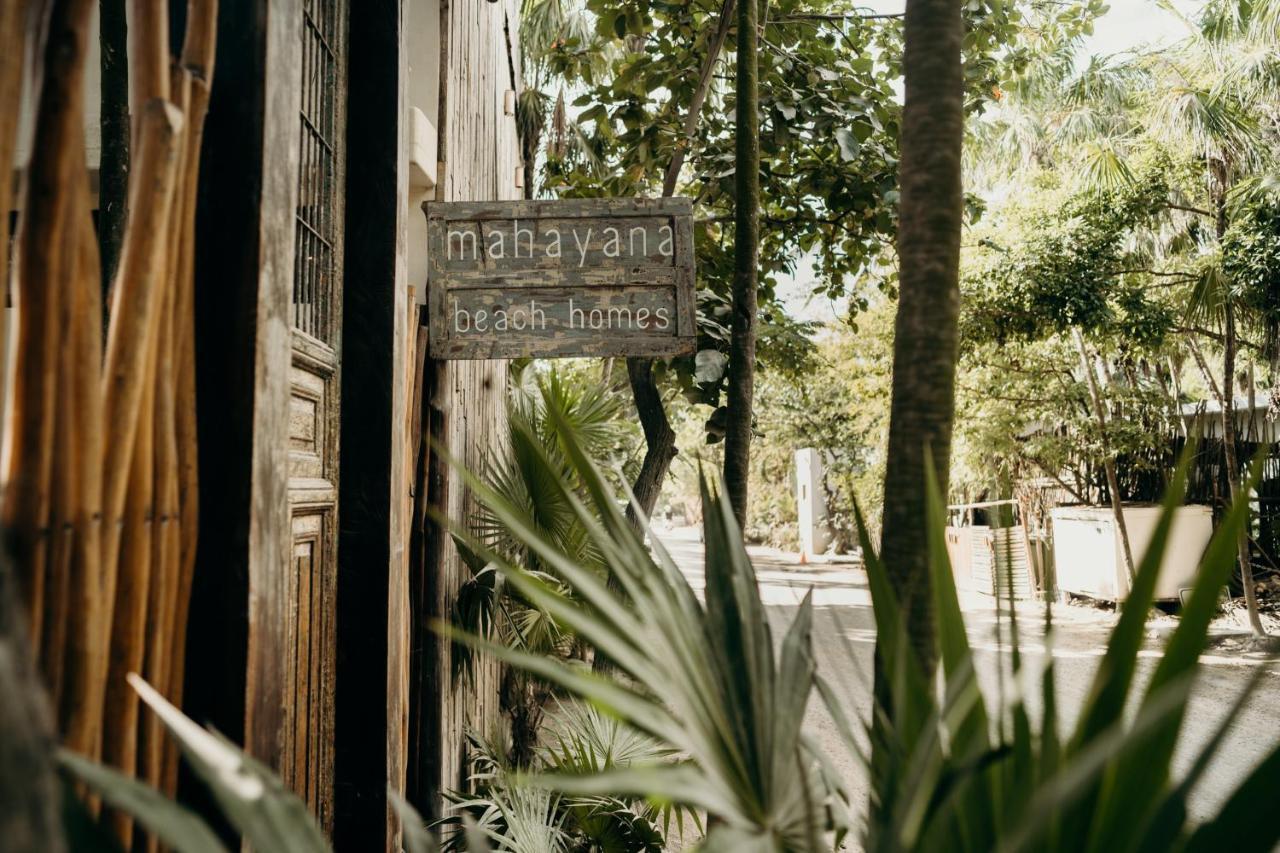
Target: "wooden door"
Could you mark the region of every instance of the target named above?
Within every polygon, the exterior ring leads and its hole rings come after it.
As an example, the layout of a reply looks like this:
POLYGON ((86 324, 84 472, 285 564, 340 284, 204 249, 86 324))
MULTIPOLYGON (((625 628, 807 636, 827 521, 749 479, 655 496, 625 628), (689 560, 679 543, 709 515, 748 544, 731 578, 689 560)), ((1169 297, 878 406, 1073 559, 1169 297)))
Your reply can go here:
POLYGON ((290 480, 293 548, 287 579, 289 619, 281 771, 286 782, 301 795, 329 833, 332 829, 336 580, 337 568, 338 462, 343 225, 345 182, 345 121, 347 0, 302 0, 300 146, 293 297, 291 393, 289 403, 290 480))

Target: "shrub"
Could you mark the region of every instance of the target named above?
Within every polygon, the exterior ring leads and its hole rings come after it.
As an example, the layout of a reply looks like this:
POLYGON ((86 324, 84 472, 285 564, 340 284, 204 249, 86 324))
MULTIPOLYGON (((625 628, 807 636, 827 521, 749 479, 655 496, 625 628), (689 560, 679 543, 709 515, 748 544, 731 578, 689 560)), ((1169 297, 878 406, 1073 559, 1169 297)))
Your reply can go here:
MULTIPOLYGON (((1249 693, 1247 689, 1183 778, 1173 780, 1170 769, 1188 696, 1248 506, 1233 506, 1207 551, 1194 589, 1146 689, 1138 693, 1133 676, 1174 507, 1181 503, 1186 477, 1185 461, 1175 476, 1159 523, 1074 731, 1061 737, 1052 664, 1040 675, 1042 714, 1034 724, 1020 694, 992 708, 980 690, 945 548, 943 504, 933 488, 925 535, 929 536, 940 676, 932 679, 915 655, 885 570, 861 527, 877 628, 877 680, 871 720, 857 722, 816 669, 811 647, 812 608, 807 597, 779 646, 775 646, 745 548, 728 505, 703 482, 706 590, 702 602, 658 542, 651 550, 628 524, 603 478, 566 430, 563 447, 587 498, 561 480, 560 490, 590 535, 623 594, 612 592, 597 573, 578 566, 535 529, 519 508, 475 482, 479 497, 573 592, 569 598, 494 554, 487 555, 510 584, 617 664, 609 677, 474 638, 470 642, 580 697, 672 750, 681 761, 604 769, 600 773, 544 776, 539 783, 569 795, 648 796, 708 813, 707 850, 815 851, 835 849, 854 828, 868 851, 1188 850, 1270 851, 1280 838, 1280 822, 1252 819, 1280 781, 1280 749, 1265 757, 1209 822, 1195 827, 1187 821, 1187 801, 1249 693), (845 743, 871 779, 865 820, 823 752, 801 728, 806 709, 815 691, 836 722, 845 743)), ((1015 613, 1010 612, 1014 674, 1024 676, 1015 613)))

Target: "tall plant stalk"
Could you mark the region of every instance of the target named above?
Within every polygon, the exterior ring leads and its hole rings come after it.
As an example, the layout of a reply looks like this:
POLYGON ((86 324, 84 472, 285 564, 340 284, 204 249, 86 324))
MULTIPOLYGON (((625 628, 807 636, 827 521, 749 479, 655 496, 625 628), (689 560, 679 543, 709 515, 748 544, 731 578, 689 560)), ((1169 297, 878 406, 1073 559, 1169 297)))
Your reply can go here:
MULTIPOLYGON (((175 699, 181 691, 183 643, 195 548, 195 489, 193 251, 200 134, 211 79, 217 6, 215 0, 190 0, 182 56, 171 56, 167 0, 130 0, 129 97, 116 90, 126 72, 119 66, 103 75, 109 121, 125 121, 121 102, 139 105, 131 127, 110 129, 105 170, 117 169, 121 138, 130 141, 128 221, 119 239, 104 347, 99 237, 94 227, 83 134, 83 87, 94 0, 52 3, 46 28, 28 26, 28 3, 0 2, 0 34, 7 42, 0 54, 0 106, 14 106, 19 89, 10 59, 28 52, 41 63, 33 151, 25 196, 17 295, 19 321, 13 430, 3 519, 11 535, 29 615, 31 642, 56 705, 58 732, 65 746, 89 758, 104 757, 125 772, 172 791, 176 781, 176 756, 153 717, 143 717, 125 674, 144 670, 163 693, 175 699)), ((113 62, 125 62, 119 3, 104 9, 113 62)), ((11 174, 12 126, 7 108, 0 120, 0 169, 11 174)), ((133 840, 130 820, 116 814, 107 819, 127 848, 133 840)), ((111 224, 105 221, 103 238, 111 252, 111 224)), ((6 179, 0 207, 11 208, 6 179)))
POLYGON ((1073 337, 1080 359, 1082 372, 1088 391, 1092 410, 1102 438, 1104 458, 1104 468, 1112 512, 1117 534, 1121 542, 1121 552, 1128 583, 1133 584, 1135 568, 1119 485, 1114 455, 1110 451, 1107 436, 1107 419, 1104 405, 1089 351, 1079 328, 1075 327, 1072 331, 1073 337))
POLYGON ((734 272, 732 290, 730 355, 727 378, 727 412, 724 457, 724 475, 726 494, 740 528, 745 526, 747 508, 753 409, 759 263, 760 152, 757 44, 760 0, 745 0, 738 5, 735 144, 735 219, 734 272))
MULTIPOLYGON (((675 433, 671 426, 653 370, 653 358, 632 357, 627 359, 628 378, 646 442, 646 451, 632 490, 641 513, 646 517, 651 515, 670 467, 677 453, 675 433)), ((680 174, 695 136, 700 116, 713 80, 714 72, 734 21, 735 0, 724 0, 716 26, 709 39, 707 50, 682 128, 682 139, 675 149, 664 176, 662 191, 664 197, 674 196, 680 174)), ((629 507, 628 516, 634 526, 639 524, 639 516, 629 507)))

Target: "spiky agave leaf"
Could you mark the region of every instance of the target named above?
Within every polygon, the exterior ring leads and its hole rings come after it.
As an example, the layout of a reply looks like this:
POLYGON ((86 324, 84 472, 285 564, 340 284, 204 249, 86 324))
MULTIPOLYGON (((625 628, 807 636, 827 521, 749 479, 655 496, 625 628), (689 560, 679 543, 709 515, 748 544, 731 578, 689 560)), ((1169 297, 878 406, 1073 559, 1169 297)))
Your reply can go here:
MULTIPOLYGON (((813 789, 820 778, 801 746, 800 731, 814 671, 810 642, 811 607, 806 600, 782 643, 781 658, 775 650, 751 566, 728 504, 706 487, 707 601, 701 605, 683 576, 660 548, 652 553, 626 519, 611 489, 570 429, 560 430, 565 457, 583 486, 581 496, 565 478, 558 479, 563 497, 572 507, 622 589, 621 596, 607 589, 598 575, 574 563, 550 538, 536 530, 511 502, 473 479, 478 498, 554 573, 568 584, 581 604, 552 591, 501 559, 496 560, 511 584, 609 657, 626 677, 621 681, 575 670, 543 658, 470 640, 590 701, 687 758, 682 764, 619 768, 587 777, 556 777, 548 782, 571 795, 652 795, 710 812, 736 831, 778 848, 808 849, 810 840, 825 833, 824 793, 813 789)), ((552 468, 556 462, 544 451, 537 454, 538 464, 552 468)))

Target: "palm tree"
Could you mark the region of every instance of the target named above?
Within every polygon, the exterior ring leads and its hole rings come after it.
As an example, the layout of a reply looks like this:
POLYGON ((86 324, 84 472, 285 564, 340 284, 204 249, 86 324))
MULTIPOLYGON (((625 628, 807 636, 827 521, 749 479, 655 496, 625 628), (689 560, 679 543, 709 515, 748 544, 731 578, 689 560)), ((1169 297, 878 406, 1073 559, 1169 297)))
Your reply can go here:
POLYGON ((931 671, 936 657, 926 541, 919 533, 925 514, 925 496, 921 487, 930 458, 942 479, 941 487, 945 495, 953 420, 959 298, 958 276, 962 214, 962 143, 964 116, 961 50, 964 31, 960 4, 945 0, 907 0, 903 65, 905 96, 901 137, 899 255, 900 292, 895 331, 891 407, 883 513, 882 558, 891 577, 920 660, 931 671))
MULTIPOLYGON (((529 527, 556 544, 558 551, 604 574, 603 559, 574 510, 571 497, 559 490, 560 479, 574 480, 573 470, 561 449, 561 435, 568 428, 593 460, 608 467, 622 458, 622 449, 633 436, 628 433, 618 398, 601 385, 574 380, 555 368, 542 373, 530 364, 514 371, 507 408, 507 441, 486 462, 484 481, 511 506, 519 507, 529 527)), ((504 584, 492 565, 459 539, 455 541, 460 557, 472 575, 460 588, 452 610, 452 623, 462 629, 532 653, 564 659, 583 658, 586 650, 547 612, 522 599, 504 584)), ((516 767, 530 766, 550 694, 546 683, 517 670, 507 668, 502 674, 500 701, 512 729, 509 759, 516 767)), ((499 552, 545 584, 568 593, 553 571, 486 507, 479 508, 471 528, 485 546, 499 552)), ((473 659, 465 647, 456 647, 454 657, 455 675, 469 674, 473 659)))
POLYGON ((522 88, 517 99, 516 111, 524 173, 524 195, 528 200, 537 197, 539 189, 536 184, 537 166, 547 132, 551 132, 548 154, 561 161, 575 155, 590 163, 594 162, 593 150, 581 128, 567 116, 565 85, 606 68, 613 48, 597 34, 594 20, 580 0, 522 0, 520 23, 520 66, 522 88))
MULTIPOLYGON (((1200 165, 1207 210, 1186 199, 1171 199, 1166 231, 1147 241, 1151 259, 1186 263, 1185 246, 1192 245, 1196 283, 1186 303, 1187 326, 1206 330, 1222 351, 1222 381, 1218 383, 1194 338, 1184 342, 1220 409, 1225 461, 1232 498, 1237 496, 1243 474, 1237 452, 1234 399, 1241 326, 1258 325, 1222 267, 1219 248, 1236 209, 1234 200, 1255 187, 1274 185, 1276 131, 1280 107, 1280 62, 1274 49, 1280 29, 1280 2, 1269 0, 1250 4, 1221 0, 1208 5, 1198 22, 1185 21, 1191 35, 1174 47, 1125 59, 1094 57, 1079 71, 1073 64, 1078 42, 1067 42, 1017 82, 995 117, 974 124, 977 156, 971 156, 971 171, 981 177, 993 167, 1006 168, 1010 158, 1024 166, 1055 167, 1073 177, 1079 189, 1103 189, 1134 181, 1125 158, 1152 143, 1200 165)), ((1256 608, 1246 535, 1237 548, 1251 628, 1264 633, 1256 608)))
MULTIPOLYGON (((1273 0, 1255 6, 1224 2, 1212 4, 1188 39, 1165 56, 1157 57, 1157 83, 1146 121, 1149 133, 1163 143, 1190 154, 1201 167, 1210 209, 1198 212, 1213 224, 1199 277, 1188 304, 1187 316, 1203 325, 1212 325, 1222 340, 1222 383, 1215 382, 1198 347, 1191 351, 1219 405, 1225 465, 1232 501, 1239 498, 1243 477, 1236 442, 1235 387, 1244 305, 1222 266, 1219 250, 1233 215, 1231 200, 1238 187, 1266 170, 1269 151, 1277 140, 1274 120, 1280 100, 1280 63, 1273 47, 1279 4, 1273 0)), ((1242 584, 1251 628, 1258 636, 1266 636, 1257 609, 1247 535, 1242 531, 1237 548, 1242 584)))

